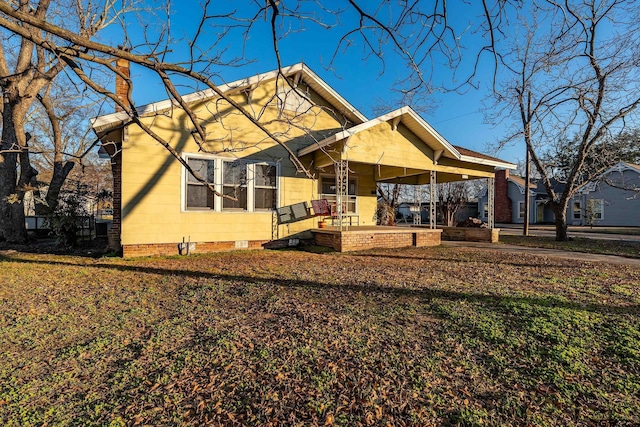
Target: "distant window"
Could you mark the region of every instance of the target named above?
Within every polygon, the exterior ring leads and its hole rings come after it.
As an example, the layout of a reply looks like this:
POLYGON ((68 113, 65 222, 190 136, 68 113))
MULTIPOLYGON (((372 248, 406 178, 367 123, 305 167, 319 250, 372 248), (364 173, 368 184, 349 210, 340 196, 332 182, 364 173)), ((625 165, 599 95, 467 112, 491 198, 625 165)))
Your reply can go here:
POLYGON ((589 199, 587 202, 587 208, 589 213, 589 217, 593 220, 602 220, 604 215, 604 203, 603 199, 589 199))
POLYGON ((572 204, 572 211, 573 219, 576 220, 581 220, 582 218, 582 210, 581 201, 579 200, 574 200, 572 204))
MULTIPOLYGON (((201 182, 192 174, 188 173, 187 179, 186 200, 186 205, 187 209, 214 209, 214 194, 205 183, 201 182)), ((215 184, 215 160, 189 157, 186 159, 189 166, 197 176, 208 184, 215 184)))
POLYGON ((483 218, 488 218, 488 202, 483 204, 483 218))
POLYGON ((518 202, 518 216, 520 219, 524 219, 525 217, 525 204, 523 201, 519 201, 521 202, 518 202))

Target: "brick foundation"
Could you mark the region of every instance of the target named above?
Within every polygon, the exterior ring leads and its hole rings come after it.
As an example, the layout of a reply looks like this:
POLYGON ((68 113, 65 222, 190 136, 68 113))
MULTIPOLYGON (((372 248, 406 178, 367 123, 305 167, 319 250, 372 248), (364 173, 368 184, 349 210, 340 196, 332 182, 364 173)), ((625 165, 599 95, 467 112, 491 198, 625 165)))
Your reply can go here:
POLYGON ((330 247, 339 252, 344 252, 362 250, 376 248, 391 248, 435 246, 441 244, 441 230, 422 229, 408 228, 404 229, 398 228, 392 228, 386 229, 382 227, 377 229, 338 231, 337 230, 317 229, 313 231, 316 244, 320 246, 330 247))
MULTIPOLYGON (((122 245, 123 257, 127 258, 149 256, 167 256, 180 255, 179 246, 180 243, 159 243, 155 244, 138 244, 122 245)), ((196 246, 190 252, 190 254, 199 253, 206 253, 228 251, 239 249, 246 250, 262 249, 269 241, 261 240, 255 241, 248 241, 248 246, 238 247, 235 241, 211 242, 190 242, 196 246)))

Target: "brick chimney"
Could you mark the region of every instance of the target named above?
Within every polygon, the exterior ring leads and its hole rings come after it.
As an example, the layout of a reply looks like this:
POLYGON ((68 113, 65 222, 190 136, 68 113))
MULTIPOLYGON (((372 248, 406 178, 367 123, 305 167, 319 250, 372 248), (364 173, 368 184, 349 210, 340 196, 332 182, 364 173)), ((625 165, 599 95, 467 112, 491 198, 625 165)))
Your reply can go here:
MULTIPOLYGON (((129 105, 128 96, 129 88, 129 84, 127 80, 130 76, 130 64, 128 60, 122 59, 120 58, 116 60, 116 70, 121 73, 122 73, 125 78, 122 77, 118 74, 116 74, 115 91, 115 95, 122 101, 127 105, 129 105)), ((117 103, 115 108, 116 112, 123 111, 123 108, 119 105, 117 103)))
POLYGON ((508 196, 508 187, 509 169, 495 171, 495 203, 494 208, 495 222, 508 223, 512 223, 512 212, 511 201, 508 196))

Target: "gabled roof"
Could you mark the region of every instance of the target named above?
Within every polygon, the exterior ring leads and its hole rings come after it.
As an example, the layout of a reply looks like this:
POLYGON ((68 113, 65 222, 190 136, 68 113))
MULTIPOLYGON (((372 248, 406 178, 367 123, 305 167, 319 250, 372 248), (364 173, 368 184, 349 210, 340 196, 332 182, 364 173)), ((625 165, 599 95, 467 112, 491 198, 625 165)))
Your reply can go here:
POLYGON ((594 178, 582 184, 577 187, 577 191, 581 191, 586 188, 588 188, 596 183, 602 179, 607 175, 613 172, 622 172, 626 170, 634 171, 640 175, 640 165, 638 165, 622 161, 621 161, 605 170, 594 178))
POLYGON ((598 178, 603 177, 601 176, 607 175, 613 172, 621 172, 625 170, 631 170, 640 173, 640 165, 636 165, 628 162, 621 161, 609 168, 600 174, 599 174, 598 178))
POLYGON ((455 145, 454 144, 454 148, 461 154, 460 160, 474 163, 479 164, 484 164, 501 167, 509 169, 516 169, 516 165, 506 162, 503 160, 493 157, 462 147, 455 145))
MULTIPOLYGON (((542 181, 543 180, 530 180, 530 190, 537 195, 547 196, 547 191, 542 181)), ((552 188, 555 193, 563 193, 566 184, 559 181, 552 177, 550 180, 552 188)), ((508 180, 514 183, 524 192, 526 182, 525 178, 517 176, 509 176, 508 180)))
POLYGON ((409 106, 404 107, 335 134, 323 140, 303 148, 298 151, 298 155, 302 156, 306 155, 335 143, 346 139, 360 132, 364 131, 382 123, 391 121, 396 126, 401 123, 436 152, 441 150, 442 156, 467 162, 511 169, 515 169, 517 165, 470 150, 452 145, 432 127, 409 106))
MULTIPOLYGON (((366 122, 368 119, 316 74, 305 63, 298 63, 290 66, 242 79, 218 86, 219 91, 229 94, 276 78, 280 72, 287 77, 300 74, 301 80, 322 97, 339 112, 343 114, 351 121, 356 124, 366 122)), ((127 124, 131 121, 129 115, 125 112, 116 112, 91 119, 91 126, 95 132, 102 132, 114 129, 127 124)), ((178 105, 175 100, 169 99, 137 107, 135 108, 140 116, 148 115, 155 115, 178 105)), ((182 96, 183 100, 187 103, 203 102, 218 96, 213 90, 207 89, 182 96)))

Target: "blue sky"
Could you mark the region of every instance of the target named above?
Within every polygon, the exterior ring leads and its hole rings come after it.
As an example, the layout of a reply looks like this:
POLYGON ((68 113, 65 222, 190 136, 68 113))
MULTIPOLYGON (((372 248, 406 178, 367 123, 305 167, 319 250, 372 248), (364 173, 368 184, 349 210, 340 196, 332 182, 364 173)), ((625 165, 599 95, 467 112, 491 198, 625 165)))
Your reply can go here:
MULTIPOLYGON (((328 30, 306 22, 301 32, 296 21, 285 28, 294 30, 281 40, 279 46, 283 66, 303 61, 331 86, 369 118, 375 117, 375 108, 382 102, 390 103, 395 108, 402 106, 391 102, 393 95, 391 91, 396 81, 407 75, 407 65, 397 58, 390 49, 385 49, 385 65, 375 58, 363 59, 363 44, 361 39, 353 39, 353 44, 345 53, 342 49, 336 57, 331 70, 327 68, 340 36, 352 26, 354 14, 348 13, 339 17, 342 24, 328 30)), ((493 77, 491 61, 480 61, 480 71, 476 80, 481 89, 467 87, 463 93, 436 91, 422 104, 414 107, 429 107, 421 115, 451 143, 497 156, 508 161, 516 162, 524 157, 524 147, 517 143, 497 153, 492 152, 489 145, 507 133, 506 126, 493 126, 485 123, 481 107, 493 77)), ((213 69, 222 78, 214 78, 214 82, 230 81, 275 69, 277 65, 267 20, 260 19, 255 22, 247 42, 243 44, 240 32, 232 30, 216 49, 226 48, 225 58, 242 55, 255 61, 239 67, 219 67, 213 69)), ((457 72, 460 77, 469 73, 468 63, 475 60, 475 51, 486 42, 472 31, 478 20, 479 9, 461 3, 449 3, 449 14, 452 18, 452 24, 462 33, 461 42, 468 50, 462 53, 463 61, 457 72)), ((197 2, 185 2, 173 6, 171 17, 171 30, 176 38, 189 38, 194 34, 196 17, 200 14, 197 2)), ((134 101, 139 105, 167 98, 160 83, 143 70, 134 66, 131 71, 134 82, 134 101)), ((441 85, 453 86, 453 70, 440 58, 426 64, 434 70, 430 77, 432 85, 437 89, 441 85)), ((218 13, 227 8, 239 7, 242 2, 217 1, 209 11, 218 13)), ((201 47, 214 42, 217 27, 204 28, 201 47)), ((133 38, 140 36, 142 26, 131 18, 127 23, 129 32, 133 38)), ((169 58, 181 58, 180 53, 185 51, 184 44, 177 43, 169 58)), ((325 22, 335 23, 335 17, 327 15, 320 17, 325 22)), ((111 34, 116 40, 118 36, 115 26, 111 34)), ((185 93, 194 89, 184 88, 185 93)))

